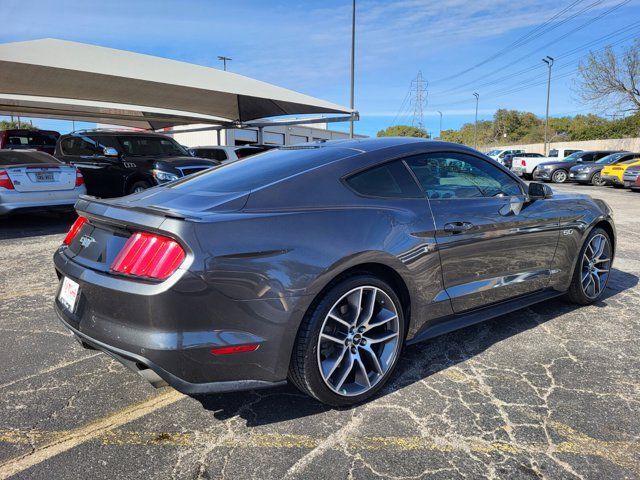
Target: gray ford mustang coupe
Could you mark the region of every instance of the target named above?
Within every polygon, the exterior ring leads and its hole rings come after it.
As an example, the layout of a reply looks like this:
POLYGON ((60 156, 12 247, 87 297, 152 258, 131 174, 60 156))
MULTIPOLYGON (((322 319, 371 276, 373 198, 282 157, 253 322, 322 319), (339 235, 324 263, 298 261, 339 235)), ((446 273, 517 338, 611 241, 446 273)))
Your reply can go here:
POLYGON ((273 386, 289 381, 316 399, 336 407, 366 400, 382 388, 392 374, 404 346, 562 295, 581 306, 599 300, 605 291, 615 251, 615 230, 609 206, 585 195, 553 193, 546 184, 526 184, 502 166, 474 150, 460 145, 408 137, 326 142, 272 150, 126 197, 104 200, 84 196, 76 205, 79 216, 53 258, 60 282, 54 306, 60 318, 85 347, 105 351, 158 386, 166 383, 185 393, 196 394, 273 386))

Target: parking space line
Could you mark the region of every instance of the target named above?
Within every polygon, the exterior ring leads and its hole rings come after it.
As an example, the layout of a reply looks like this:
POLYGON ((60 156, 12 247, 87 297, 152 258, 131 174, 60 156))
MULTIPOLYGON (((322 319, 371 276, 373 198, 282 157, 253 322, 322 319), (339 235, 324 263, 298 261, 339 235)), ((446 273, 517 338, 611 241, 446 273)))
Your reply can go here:
MULTIPOLYGON (((597 440, 579 432, 560 422, 549 421, 548 426, 565 439, 552 445, 541 443, 515 444, 499 441, 470 440, 463 437, 457 440, 417 436, 370 436, 346 435, 337 442, 353 451, 428 451, 444 453, 464 452, 489 454, 524 455, 561 453, 602 458, 640 475, 640 467, 636 460, 640 454, 640 442, 626 441, 609 441, 597 440)), ((87 441, 94 440, 106 445, 126 446, 133 445, 148 446, 153 445, 192 448, 202 444, 215 444, 223 447, 253 449, 296 449, 313 451, 324 444, 327 439, 303 435, 273 433, 261 434, 242 434, 224 438, 205 432, 163 432, 118 430, 114 424, 108 429, 92 428, 92 434, 80 438, 78 430, 62 431, 32 431, 0 430, 0 442, 19 444, 36 444, 36 451, 42 450, 37 444, 44 441, 54 445, 65 443, 65 448, 42 457, 26 466, 20 464, 22 470, 87 441)), ((176 401, 179 397, 165 400, 161 405, 146 408, 136 418, 176 401)), ((4 474, 5 464, 0 464, 0 479, 8 478, 4 474)), ((334 443, 328 449, 338 448, 334 443)), ((135 418, 130 418, 122 424, 135 418)))
POLYGON ((89 354, 81 358, 66 362, 62 362, 37 372, 18 379, 13 380, 4 384, 0 384, 0 390, 20 382, 25 381, 43 375, 51 373, 55 371, 87 360, 94 357, 102 355, 101 353, 92 353, 94 354, 89 354))
MULTIPOLYGON (((108 416, 72 430, 56 432, 25 432, 26 438, 33 434, 35 439, 39 438, 46 442, 42 445, 36 445, 34 449, 28 453, 8 460, 0 464, 0 480, 6 479, 31 467, 82 444, 95 439, 114 429, 147 415, 183 399, 184 395, 174 390, 169 390, 161 394, 125 408, 108 416)), ((24 436, 14 433, 12 438, 10 431, 0 431, 0 438, 4 441, 15 438, 22 443, 24 436)))

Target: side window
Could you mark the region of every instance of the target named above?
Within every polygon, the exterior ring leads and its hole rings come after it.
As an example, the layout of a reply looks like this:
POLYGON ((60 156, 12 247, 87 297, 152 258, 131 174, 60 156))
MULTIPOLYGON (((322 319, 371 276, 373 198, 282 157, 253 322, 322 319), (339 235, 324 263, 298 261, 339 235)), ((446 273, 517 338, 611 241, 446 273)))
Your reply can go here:
POLYGON ((397 160, 383 164, 353 175, 346 179, 347 184, 356 192, 362 195, 368 196, 390 198, 410 198, 423 197, 423 194, 413 178, 401 160, 397 160))
POLYGON ((522 191, 518 182, 502 171, 489 163, 470 155, 455 153, 439 153, 435 154, 427 154, 410 157, 405 160, 426 192, 430 199, 453 199, 521 195, 522 191))
POLYGON ((87 137, 82 137, 70 136, 61 141, 61 147, 63 155, 86 156, 94 155, 97 150, 96 143, 91 139, 87 137))
POLYGON ((580 157, 583 162, 590 162, 594 161, 595 157, 595 154, 591 153, 587 153, 589 154, 585 154, 580 157))

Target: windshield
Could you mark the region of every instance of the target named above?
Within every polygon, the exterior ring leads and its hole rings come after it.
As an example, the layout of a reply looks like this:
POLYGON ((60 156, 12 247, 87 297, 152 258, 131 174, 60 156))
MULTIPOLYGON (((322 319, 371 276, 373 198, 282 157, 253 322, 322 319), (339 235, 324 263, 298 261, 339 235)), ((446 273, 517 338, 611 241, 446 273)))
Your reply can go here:
POLYGON ((159 136, 127 136, 119 137, 119 141, 122 147, 123 153, 130 156, 190 156, 190 154, 180 145, 171 138, 159 136))
POLYGON ((499 154, 502 151, 500 150, 492 150, 486 153, 487 156, 491 156, 499 154))
POLYGON ((60 162, 52 156, 46 153, 37 151, 25 151, 3 150, 0 153, 0 166, 13 166, 27 164, 58 164, 60 162))
POLYGON ((628 161, 621 162, 621 164, 626 165, 635 163, 640 161, 640 158, 633 158, 635 159, 626 160, 628 161))
POLYGON ((576 152, 560 160, 561 161, 565 162, 574 161, 580 158, 584 152, 576 152))
POLYGON ((321 165, 360 153, 350 149, 332 147, 330 148, 295 148, 271 150, 232 162, 228 162, 199 174, 197 173, 184 179, 180 179, 167 186, 167 188, 184 189, 224 193, 237 192, 246 192, 267 185, 321 165))
POLYGON ((605 165, 613 163, 627 155, 629 155, 626 153, 615 153, 606 156, 595 162, 595 163, 599 164, 603 164, 605 165))

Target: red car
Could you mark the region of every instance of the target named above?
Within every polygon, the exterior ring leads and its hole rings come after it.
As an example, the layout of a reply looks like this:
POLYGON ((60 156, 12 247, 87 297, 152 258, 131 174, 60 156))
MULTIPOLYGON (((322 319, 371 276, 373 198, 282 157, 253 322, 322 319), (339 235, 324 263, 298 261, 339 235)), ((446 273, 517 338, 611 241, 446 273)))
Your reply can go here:
POLYGON ((57 131, 30 129, 8 129, 6 130, 0 130, 0 149, 33 149, 45 152, 51 155, 53 155, 57 141, 61 134, 57 131))

